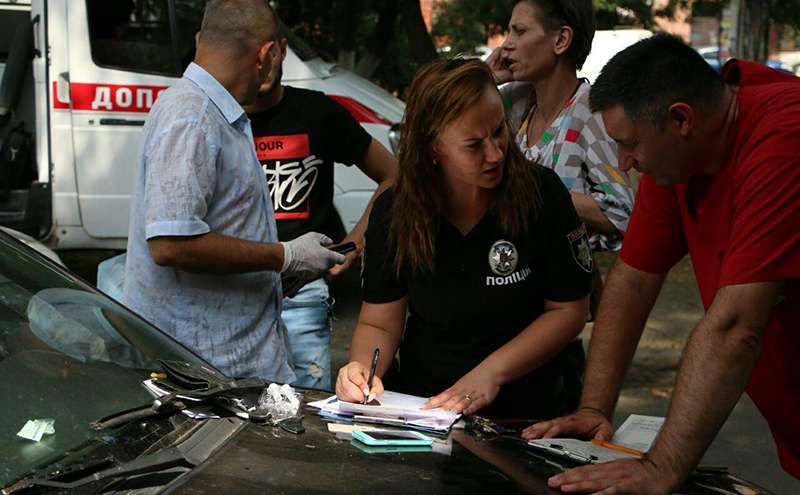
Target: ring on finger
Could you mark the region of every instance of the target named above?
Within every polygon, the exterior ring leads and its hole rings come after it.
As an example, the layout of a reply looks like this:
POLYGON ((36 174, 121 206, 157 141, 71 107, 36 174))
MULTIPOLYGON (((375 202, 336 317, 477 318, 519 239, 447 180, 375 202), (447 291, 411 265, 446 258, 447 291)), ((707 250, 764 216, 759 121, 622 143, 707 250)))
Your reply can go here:
POLYGON ((465 394, 464 398, 470 402, 471 403, 473 399, 471 397, 469 393, 465 394))

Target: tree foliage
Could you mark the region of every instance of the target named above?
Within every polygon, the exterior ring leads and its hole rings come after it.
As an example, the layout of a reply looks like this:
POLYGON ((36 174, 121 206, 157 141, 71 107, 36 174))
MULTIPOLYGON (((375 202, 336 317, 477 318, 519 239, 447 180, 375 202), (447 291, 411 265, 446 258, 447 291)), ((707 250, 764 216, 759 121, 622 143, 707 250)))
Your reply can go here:
MULTIPOLYGON (((438 16, 433 32, 439 41, 449 46, 456 53, 472 53, 492 35, 504 32, 511 14, 508 1, 486 0, 439 0, 437 7, 438 16)), ((621 26, 636 25, 653 30, 657 18, 673 18, 678 9, 691 7, 693 15, 719 17, 730 0, 669 0, 663 7, 653 10, 653 0, 594 0, 598 29, 610 29, 621 26)), ((768 36, 769 26, 775 24, 792 28, 800 36, 800 0, 740 0, 741 7, 747 14, 746 24, 751 32, 742 33, 742 36, 768 36)))
MULTIPOLYGON (((326 60, 336 62, 372 79, 389 90, 401 95, 419 65, 436 57, 431 37, 425 32, 420 13, 419 0, 270 0, 289 30, 303 39, 326 60)), ((432 34, 438 45, 448 46, 452 53, 475 53, 476 48, 484 45, 490 36, 504 33, 511 15, 510 0, 435 0, 436 19, 432 34)), ((693 15, 718 16, 730 0, 671 0, 661 9, 652 11, 653 0, 594 0, 599 30, 624 25, 639 25, 652 29, 657 17, 673 17, 677 9, 691 4, 693 15)), ((759 27, 758 33, 765 33, 770 23, 791 26, 797 31, 800 24, 800 0, 740 0, 741 4, 759 12, 759 19, 748 19, 750 25, 759 27)))
POLYGON ((776 24, 786 26, 791 28, 798 34, 800 34, 800 0, 769 0, 769 12, 770 20, 776 24))
POLYGON ((440 0, 434 5, 436 17, 432 33, 439 43, 448 46, 452 53, 474 54, 476 47, 486 44, 487 39, 492 35, 504 33, 511 15, 510 2, 493 0, 452 0, 444 1, 440 0))
MULTIPOLYGON (((505 32, 511 13, 510 2, 493 0, 440 0, 437 4, 437 19, 432 33, 442 42, 450 46, 454 52, 473 53, 475 48, 485 43, 489 36, 505 32)), ((688 5, 691 0, 670 0, 663 8, 653 11, 652 0, 593 0, 596 13, 598 29, 610 29, 615 27, 635 24, 651 29, 657 17, 673 17, 677 9, 688 5)), ((716 0, 705 0, 717 3, 716 0)))

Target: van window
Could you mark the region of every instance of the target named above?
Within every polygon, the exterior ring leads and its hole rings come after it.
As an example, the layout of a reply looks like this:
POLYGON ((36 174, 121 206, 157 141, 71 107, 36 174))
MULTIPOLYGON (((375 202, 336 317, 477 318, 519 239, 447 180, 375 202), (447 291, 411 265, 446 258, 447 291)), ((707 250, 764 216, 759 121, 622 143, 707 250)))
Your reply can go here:
POLYGON ((172 75, 177 75, 178 66, 171 48, 172 42, 170 33, 169 10, 168 0, 87 0, 87 7, 92 57, 96 65, 127 70, 172 75))
POLYGON ((140 72, 180 76, 194 57, 195 34, 199 31, 206 0, 87 0, 87 5, 92 57, 95 63, 100 66, 140 72), (174 8, 174 32, 170 22, 170 3, 174 8))
MULTIPOLYGON (((195 56, 195 35, 200 29, 206 0, 87 0, 87 5, 92 58, 98 66, 173 76, 180 76, 195 56), (170 7, 174 7, 174 23, 170 22, 170 7)), ((304 61, 319 57, 301 38, 281 23, 281 31, 288 37, 290 48, 304 61)))
POLYGON ((0 10, 0 63, 4 64, 8 58, 12 42, 18 26, 26 22, 30 22, 30 12, 22 11, 0 10))

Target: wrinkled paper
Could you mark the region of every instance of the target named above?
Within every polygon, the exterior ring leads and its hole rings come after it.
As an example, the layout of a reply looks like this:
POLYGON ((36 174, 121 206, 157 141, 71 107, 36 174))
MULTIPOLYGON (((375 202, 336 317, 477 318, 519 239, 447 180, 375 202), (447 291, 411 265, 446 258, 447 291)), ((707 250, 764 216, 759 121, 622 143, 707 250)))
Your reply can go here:
POLYGON ((41 441, 44 435, 51 435, 55 433, 54 424, 55 420, 47 418, 48 419, 40 419, 28 420, 21 430, 17 434, 19 437, 37 442, 41 441))

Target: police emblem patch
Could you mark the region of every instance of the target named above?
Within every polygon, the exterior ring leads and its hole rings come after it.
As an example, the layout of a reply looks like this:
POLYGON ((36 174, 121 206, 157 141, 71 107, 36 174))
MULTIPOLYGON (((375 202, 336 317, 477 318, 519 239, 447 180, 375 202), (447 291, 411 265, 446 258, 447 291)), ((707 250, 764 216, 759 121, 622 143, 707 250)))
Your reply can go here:
POLYGON ((577 264, 585 271, 589 273, 593 272, 593 257, 585 225, 581 224, 581 226, 568 234, 566 235, 569 242, 573 256, 577 264))
POLYGON ((501 276, 505 276, 509 275, 515 271, 518 263, 518 254, 515 246, 510 242, 503 240, 498 240, 491 246, 488 257, 489 266, 494 274, 501 276))

